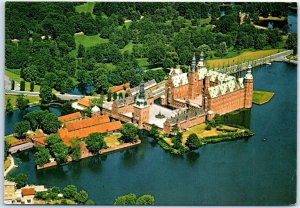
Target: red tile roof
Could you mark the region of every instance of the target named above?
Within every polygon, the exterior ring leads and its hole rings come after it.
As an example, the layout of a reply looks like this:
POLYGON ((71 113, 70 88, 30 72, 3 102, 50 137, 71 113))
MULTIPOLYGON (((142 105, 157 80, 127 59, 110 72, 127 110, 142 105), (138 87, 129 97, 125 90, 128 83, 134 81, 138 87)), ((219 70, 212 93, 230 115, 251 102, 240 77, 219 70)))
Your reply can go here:
POLYGON ((80 112, 76 112, 74 113, 58 117, 58 120, 62 122, 70 121, 73 120, 81 118, 82 116, 80 112))
POLYGON ((109 89, 110 92, 112 93, 120 91, 124 89, 124 86, 127 90, 127 88, 131 88, 130 87, 129 83, 126 83, 118 86, 114 86, 110 88, 109 89))
POLYGON ((79 100, 78 99, 78 104, 83 106, 86 107, 90 107, 90 101, 91 97, 89 96, 87 96, 83 98, 79 100))
POLYGON ((22 189, 21 190, 22 196, 36 195, 35 194, 35 189, 33 188, 24 188, 22 189))
POLYGON ((110 120, 108 116, 106 115, 101 115, 103 116, 99 116, 85 119, 76 121, 71 123, 67 123, 64 127, 68 129, 68 131, 73 131, 75 130, 84 128, 100 124, 109 122, 110 120))
POLYGON ((64 128, 62 128, 58 130, 58 134, 62 139, 66 145, 70 145, 70 138, 77 138, 79 139, 86 138, 89 134, 98 132, 99 133, 105 133, 114 131, 122 128, 122 125, 120 121, 116 121, 112 122, 100 124, 85 128, 76 130, 69 132, 68 129, 64 128))

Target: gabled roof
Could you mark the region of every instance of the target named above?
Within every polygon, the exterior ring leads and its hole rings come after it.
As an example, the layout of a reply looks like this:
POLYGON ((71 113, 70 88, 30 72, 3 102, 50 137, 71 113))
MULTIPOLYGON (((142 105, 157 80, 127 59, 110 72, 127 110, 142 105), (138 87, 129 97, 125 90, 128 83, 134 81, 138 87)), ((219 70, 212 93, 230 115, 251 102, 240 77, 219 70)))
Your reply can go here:
POLYGON ((21 189, 22 196, 24 196, 35 195, 35 191, 36 192, 34 188, 25 188, 21 189))
MULTIPOLYGON (((158 84, 156 82, 153 78, 152 80, 150 80, 144 83, 144 89, 146 90, 158 84)), ((139 93, 140 86, 137 86, 135 87, 130 90, 132 95, 137 95, 135 94, 139 93)))
POLYGON ((85 96, 85 97, 79 100, 78 99, 78 104, 81 105, 85 107, 90 107, 90 103, 91 105, 90 101, 91 97, 89 96, 85 96))
POLYGON ((64 122, 72 120, 81 118, 82 116, 80 112, 76 112, 74 113, 58 117, 58 120, 62 122, 64 122))
POLYGON ((65 124, 65 126, 68 130, 69 131, 73 131, 78 129, 82 129, 88 127, 100 124, 109 122, 110 120, 108 116, 106 115, 101 115, 103 116, 99 116, 85 119, 76 121, 74 122, 65 124))
POLYGON ((81 139, 86 138, 89 134, 94 133, 105 133, 117 130, 122 128, 122 125, 120 121, 115 121, 113 122, 112 122, 100 124, 85 128, 76 130, 69 132, 66 128, 62 128, 58 130, 58 134, 65 144, 69 146, 70 144, 70 139, 72 138, 76 138, 81 139))
POLYGON ((130 88, 130 87, 129 83, 127 83, 117 86, 110 87, 108 91, 112 93, 117 92, 123 90, 125 89, 123 88, 130 88))

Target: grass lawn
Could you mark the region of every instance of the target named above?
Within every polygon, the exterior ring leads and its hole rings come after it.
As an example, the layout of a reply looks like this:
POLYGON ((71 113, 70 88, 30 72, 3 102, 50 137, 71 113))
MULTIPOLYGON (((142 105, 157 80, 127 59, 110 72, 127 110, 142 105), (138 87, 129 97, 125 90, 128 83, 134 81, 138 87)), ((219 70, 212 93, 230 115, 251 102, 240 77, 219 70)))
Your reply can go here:
POLYGON ((10 165, 11 164, 11 160, 10 159, 6 159, 4 165, 4 170, 8 170, 7 169, 10 165))
POLYGON ((116 134, 112 134, 104 138, 104 140, 106 143, 108 147, 115 147, 119 145, 120 145, 120 143, 118 139, 123 135, 120 133, 114 133, 116 134))
MULTIPOLYGON (((49 201, 41 200, 34 199, 34 204, 61 204, 62 200, 63 199, 53 200, 49 201)), ((66 200, 66 204, 74 205, 76 204, 73 200, 67 199, 66 200)))
MULTIPOLYGON (((12 69, 14 70, 9 69, 7 70, 5 70, 5 75, 10 78, 10 79, 15 81, 19 83, 24 79, 20 77, 20 73, 19 71, 21 70, 17 69, 12 69)), ((25 82, 25 91, 30 91, 30 84, 29 82, 25 82)), ((39 85, 35 85, 34 87, 34 91, 37 92, 40 90, 40 86, 39 85)))
POLYGON ((120 49, 121 53, 124 53, 125 51, 129 51, 127 52, 132 53, 134 44, 130 41, 123 49, 120 49))
POLYGON ((251 51, 244 52, 241 54, 237 56, 231 58, 219 59, 207 60, 206 62, 209 67, 210 68, 214 68, 223 66, 234 65, 240 63, 254 60, 265 57, 270 55, 275 54, 283 50, 279 49, 272 49, 270 50, 251 51))
POLYGON ((80 45, 78 44, 82 44, 86 49, 93 46, 100 44, 110 42, 108 41, 110 40, 106 39, 101 38, 98 34, 96 35, 91 36, 83 35, 74 35, 75 40, 77 48, 80 45))
POLYGON ((150 64, 149 65, 148 58, 138 58, 136 59, 137 61, 139 66, 143 68, 143 69, 147 69, 150 64))
MULTIPOLYGON (((12 105, 15 106, 16 106, 17 95, 7 95, 6 93, 5 98, 5 104, 6 104, 9 97, 11 100, 12 105)), ((40 97, 38 96, 29 96, 25 95, 24 98, 29 99, 29 104, 33 103, 38 102, 40 101, 40 97)))
POLYGON ((272 98, 275 93, 271 92, 263 91, 254 91, 253 94, 253 99, 252 101, 253 103, 261 105, 267 103, 272 98))
POLYGON ((288 18, 283 16, 282 17, 278 17, 268 16, 267 18, 260 16, 259 15, 259 20, 262 21, 266 21, 264 20, 271 21, 284 21, 288 18))
MULTIPOLYGON (((227 134, 221 131, 218 131, 217 128, 211 128, 211 130, 205 130, 206 124, 204 123, 199 125, 198 125, 191 128, 183 132, 182 139, 182 143, 185 144, 188 136, 193 133, 195 133, 200 139, 205 137, 212 136, 222 135, 227 134)), ((237 129, 239 128, 229 127, 231 126, 222 125, 222 129, 233 130, 237 129)))
POLYGON ((9 144, 15 141, 19 141, 18 140, 12 133, 11 135, 5 136, 5 141, 9 143, 9 144))
POLYGON ((93 14, 93 10, 95 5, 95 2, 88 2, 86 3, 85 3, 81 5, 79 5, 75 7, 75 11, 79 13, 89 13, 93 16, 94 20, 96 16, 93 14))

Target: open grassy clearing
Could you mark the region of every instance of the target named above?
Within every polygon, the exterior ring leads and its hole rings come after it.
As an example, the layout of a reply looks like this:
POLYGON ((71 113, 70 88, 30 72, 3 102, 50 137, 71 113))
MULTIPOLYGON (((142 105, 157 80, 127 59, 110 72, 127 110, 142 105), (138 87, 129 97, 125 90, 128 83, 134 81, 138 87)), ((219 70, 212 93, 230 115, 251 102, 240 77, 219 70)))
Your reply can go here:
POLYGON ((120 145, 120 143, 118 139, 123 135, 120 133, 114 133, 116 134, 112 134, 104 138, 104 140, 106 143, 108 147, 115 147, 119 145, 120 145))
MULTIPOLYGON (((16 82, 18 82, 20 85, 20 81, 23 81, 23 78, 20 77, 20 74, 17 69, 12 70, 8 69, 10 70, 5 70, 5 75, 16 82)), ((25 82, 25 91, 30 91, 30 84, 29 82, 25 82)), ((34 87, 34 91, 37 92, 40 90, 40 86, 39 85, 35 85, 34 87)))
POLYGON ((94 20, 96 16, 93 14, 93 10, 95 5, 95 2, 88 2, 86 3, 85 3, 81 5, 79 5, 75 7, 75 11, 79 13, 89 13, 93 16, 94 20))
POLYGON ((11 160, 10 159, 6 159, 4 163, 4 170, 7 170, 11 163, 11 160))
POLYGON ((148 68, 149 64, 150 65, 148 61, 148 58, 139 58, 135 59, 137 60, 139 66, 143 68, 144 69, 148 68))
MULTIPOLYGON (((11 100, 11 104, 15 107, 16 105, 17 95, 7 95, 6 93, 5 98, 5 104, 6 104, 8 99, 10 98, 11 100)), ((29 99, 29 104, 38 102, 40 101, 40 97, 38 96, 29 96, 25 95, 24 98, 29 99)))
POLYGON ((236 64, 254 60, 265 57, 270 55, 275 54, 283 50, 279 49, 272 49, 270 50, 251 51, 244 52, 241 54, 237 56, 230 58, 223 59, 219 59, 207 60, 206 62, 209 68, 214 68, 224 66, 234 65, 236 64))
POLYGON ((121 53, 124 53, 125 51, 129 51, 127 52, 132 53, 134 44, 130 41, 123 49, 120 49, 121 53))
POLYGON ((259 15, 259 20, 262 21, 284 21, 288 18, 283 16, 282 17, 278 17, 268 16, 267 18, 260 16, 259 15))
POLYGON ((275 93, 271 92, 263 91, 254 91, 253 94, 253 99, 252 101, 253 103, 261 105, 266 103, 271 100, 271 99, 275 93))
POLYGON ((86 49, 90 47, 95 46, 100 44, 109 42, 109 40, 108 39, 104 39, 99 36, 99 34, 91 36, 83 35, 79 34, 75 34, 77 35, 74 35, 76 46, 77 47, 80 45, 78 44, 82 44, 86 49))

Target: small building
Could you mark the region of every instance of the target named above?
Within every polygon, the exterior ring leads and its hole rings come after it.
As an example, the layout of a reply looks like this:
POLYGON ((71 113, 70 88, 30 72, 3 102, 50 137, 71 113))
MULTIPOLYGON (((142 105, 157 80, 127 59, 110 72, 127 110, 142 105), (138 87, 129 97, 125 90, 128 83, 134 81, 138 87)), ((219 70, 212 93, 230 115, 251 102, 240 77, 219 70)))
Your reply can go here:
POLYGON ((16 183, 11 181, 5 180, 4 183, 4 203, 7 204, 13 204, 16 199, 16 183))
POLYGON ((34 204, 34 201, 33 200, 36 192, 34 188, 23 188, 21 189, 22 199, 22 203, 27 204, 34 204))
POLYGON ((35 146, 45 146, 48 144, 45 142, 45 138, 48 136, 46 134, 42 133, 39 134, 28 136, 29 139, 31 139, 35 146))

